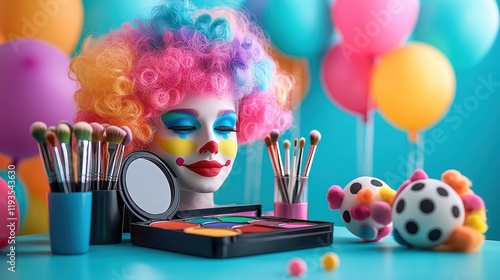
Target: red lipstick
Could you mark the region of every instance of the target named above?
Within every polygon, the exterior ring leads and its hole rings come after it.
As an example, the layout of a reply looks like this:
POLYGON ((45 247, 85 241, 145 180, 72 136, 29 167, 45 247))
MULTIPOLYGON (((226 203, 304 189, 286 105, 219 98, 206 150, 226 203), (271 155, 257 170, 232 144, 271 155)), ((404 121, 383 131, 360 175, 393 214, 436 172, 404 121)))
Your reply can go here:
POLYGON ((180 166, 184 166, 193 172, 194 172, 202 176, 209 177, 213 177, 217 176, 222 168, 229 165, 231 161, 229 160, 223 165, 216 161, 203 160, 188 165, 184 165, 183 160, 182 163, 179 159, 175 162, 180 166))

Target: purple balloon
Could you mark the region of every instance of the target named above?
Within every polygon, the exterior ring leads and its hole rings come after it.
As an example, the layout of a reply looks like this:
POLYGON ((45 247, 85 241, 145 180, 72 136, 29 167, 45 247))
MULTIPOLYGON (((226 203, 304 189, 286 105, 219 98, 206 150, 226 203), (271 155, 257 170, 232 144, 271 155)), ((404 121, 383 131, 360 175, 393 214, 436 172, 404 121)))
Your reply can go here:
POLYGON ((70 59, 65 53, 48 43, 42 41, 29 39, 18 39, 0 45, 0 132, 0 152, 9 155, 15 159, 19 159, 33 156, 38 153, 37 143, 30 133, 30 125, 36 121, 42 121, 48 125, 55 125, 62 120, 71 120, 75 110, 72 100, 72 96, 77 87, 77 83, 69 78, 68 73, 70 59))

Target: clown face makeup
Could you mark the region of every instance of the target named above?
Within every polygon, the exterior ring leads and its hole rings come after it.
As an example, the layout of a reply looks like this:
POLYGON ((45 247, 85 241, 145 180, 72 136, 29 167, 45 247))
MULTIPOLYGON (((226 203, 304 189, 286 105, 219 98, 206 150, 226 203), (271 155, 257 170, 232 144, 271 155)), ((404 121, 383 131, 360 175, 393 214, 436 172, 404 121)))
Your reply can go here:
POLYGON ((184 191, 199 193, 212 193, 219 189, 231 171, 238 147, 235 130, 237 118, 234 99, 228 94, 221 98, 211 97, 190 96, 180 104, 171 108, 161 117, 161 121, 155 133, 153 142, 151 146, 151 150, 162 157, 176 173, 181 187, 184 191))

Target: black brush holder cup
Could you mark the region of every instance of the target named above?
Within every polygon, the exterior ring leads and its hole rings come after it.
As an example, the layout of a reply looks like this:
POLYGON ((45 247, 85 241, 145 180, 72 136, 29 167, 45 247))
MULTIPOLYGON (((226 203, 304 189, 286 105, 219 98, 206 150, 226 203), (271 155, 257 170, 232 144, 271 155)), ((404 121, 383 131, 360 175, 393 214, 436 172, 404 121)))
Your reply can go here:
POLYGON ((92 213, 91 226, 90 243, 91 245, 112 244, 120 243, 122 239, 122 224, 124 204, 118 190, 98 190, 92 192, 92 213))

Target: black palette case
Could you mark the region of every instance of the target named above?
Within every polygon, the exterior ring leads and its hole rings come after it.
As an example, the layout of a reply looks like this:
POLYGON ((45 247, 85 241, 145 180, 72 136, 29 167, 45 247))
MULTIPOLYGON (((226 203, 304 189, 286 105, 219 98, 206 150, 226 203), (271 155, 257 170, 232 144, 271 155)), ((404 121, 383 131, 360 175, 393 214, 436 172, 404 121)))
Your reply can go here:
POLYGON ((179 203, 179 188, 176 176, 164 161, 156 155, 148 151, 136 151, 129 154, 125 159, 120 177, 121 194, 135 221, 130 223, 131 242, 135 245, 211 258, 228 258, 301 249, 332 245, 333 241, 333 224, 328 222, 288 219, 270 216, 262 216, 261 205, 253 205, 233 206, 181 211, 177 211, 179 203))

